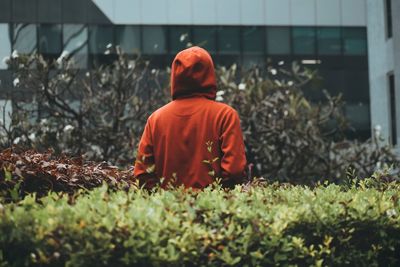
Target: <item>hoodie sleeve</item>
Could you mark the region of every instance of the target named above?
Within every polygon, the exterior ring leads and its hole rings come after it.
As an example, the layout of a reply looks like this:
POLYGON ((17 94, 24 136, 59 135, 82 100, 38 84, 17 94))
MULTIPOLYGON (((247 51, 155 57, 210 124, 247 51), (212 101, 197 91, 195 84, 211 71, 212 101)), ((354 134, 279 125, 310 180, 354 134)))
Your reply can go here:
POLYGON ((240 125, 240 120, 238 115, 235 110, 231 109, 226 115, 222 124, 221 143, 222 158, 221 161, 222 177, 229 183, 234 183, 241 182, 245 176, 246 160, 244 144, 242 132, 240 125))
POLYGON ((134 177, 139 180, 141 186, 144 184, 146 188, 151 188, 157 183, 157 179, 155 173, 155 165, 153 149, 153 144, 150 125, 149 119, 145 126, 145 128, 140 141, 137 153, 134 170, 134 177))

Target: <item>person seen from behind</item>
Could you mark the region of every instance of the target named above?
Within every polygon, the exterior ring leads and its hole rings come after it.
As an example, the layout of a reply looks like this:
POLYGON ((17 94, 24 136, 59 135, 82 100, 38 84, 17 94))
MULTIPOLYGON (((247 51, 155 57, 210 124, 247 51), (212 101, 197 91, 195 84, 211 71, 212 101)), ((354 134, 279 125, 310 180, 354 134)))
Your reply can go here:
POLYGON ((245 150, 239 117, 236 111, 228 105, 215 101, 217 89, 214 65, 211 57, 207 51, 199 47, 191 47, 178 53, 173 61, 171 71, 171 91, 172 101, 154 112, 148 119, 139 144, 134 171, 134 176, 147 188, 151 188, 159 182, 163 188, 170 184, 201 189, 214 182, 217 178, 221 179, 223 185, 232 185, 242 182, 245 176, 246 161, 245 150))

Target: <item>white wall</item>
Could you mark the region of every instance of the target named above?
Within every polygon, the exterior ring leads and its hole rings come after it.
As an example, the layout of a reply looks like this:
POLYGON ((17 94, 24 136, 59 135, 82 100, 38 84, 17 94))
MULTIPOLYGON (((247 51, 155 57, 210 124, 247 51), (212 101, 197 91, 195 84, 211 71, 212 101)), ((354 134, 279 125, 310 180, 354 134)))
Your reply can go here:
POLYGON ((187 25, 196 24, 223 25, 306 25, 329 26, 366 26, 366 0, 93 0, 106 15, 116 24, 183 24, 187 25))

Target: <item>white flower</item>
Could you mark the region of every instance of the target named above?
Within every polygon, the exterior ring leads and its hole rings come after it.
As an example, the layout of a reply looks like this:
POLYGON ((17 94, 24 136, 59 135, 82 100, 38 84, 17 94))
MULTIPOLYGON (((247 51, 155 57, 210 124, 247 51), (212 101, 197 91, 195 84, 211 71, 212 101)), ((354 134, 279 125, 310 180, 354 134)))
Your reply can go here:
POLYGON ((15 140, 14 138, 13 144, 18 144, 21 140, 20 136, 19 138, 18 136, 15 140))
POLYGON ((28 137, 30 140, 34 141, 36 137, 35 133, 31 133, 28 137))
POLYGON ((13 81, 14 88, 15 87, 17 87, 20 83, 20 82, 19 78, 15 78, 13 81))
POLYGON ((284 61, 279 61, 278 64, 280 66, 284 65, 284 61))
POLYGON ((61 53, 60 57, 55 61, 60 65, 61 65, 64 59, 69 56, 69 52, 65 50, 61 53))
POLYGON ((151 72, 153 74, 157 73, 156 72, 156 69, 152 69, 151 72))
POLYGON ((238 89, 241 90, 245 90, 246 88, 246 84, 242 83, 241 82, 238 86, 238 89))
POLYGON ((109 49, 107 49, 104 53, 105 55, 109 55, 111 53, 109 49))
POLYGON ((4 57, 2 60, 3 64, 7 64, 10 59, 9 57, 4 57))
POLYGON ((276 75, 277 74, 277 70, 275 69, 271 69, 270 71, 272 75, 276 75))
POLYGON ((71 125, 66 125, 64 128, 64 132, 70 131, 74 129, 75 128, 71 125))
POLYGON ((110 43, 105 47, 108 49, 112 47, 112 44, 110 43))
POLYGON ((86 74, 86 77, 90 77, 90 72, 86 72, 85 76, 86 74))
POLYGON ((180 38, 180 42, 182 42, 187 38, 188 34, 186 33, 185 33, 181 35, 180 38))
POLYGON ((14 58, 18 58, 19 56, 17 49, 16 51, 15 49, 12 53, 11 57, 14 58))
POLYGON ((221 96, 217 96, 216 99, 216 101, 220 101, 219 102, 223 101, 223 97, 221 96))
POLYGON ((220 91, 217 91, 216 95, 219 96, 223 96, 225 93, 226 92, 222 90, 218 90, 220 91))
POLYGON ((288 115, 288 111, 286 109, 284 112, 284 116, 287 116, 288 115))
POLYGON ((293 86, 294 85, 293 81, 289 81, 288 84, 288 86, 293 86))

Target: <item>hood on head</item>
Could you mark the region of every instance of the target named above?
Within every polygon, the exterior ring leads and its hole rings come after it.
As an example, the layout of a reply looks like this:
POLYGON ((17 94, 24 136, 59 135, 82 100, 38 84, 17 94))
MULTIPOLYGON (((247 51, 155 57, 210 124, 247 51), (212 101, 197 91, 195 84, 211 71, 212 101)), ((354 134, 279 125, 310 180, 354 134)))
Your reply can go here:
POLYGON ((173 99, 195 96, 203 96, 214 100, 216 96, 216 81, 213 61, 210 55, 205 49, 196 46, 184 50, 178 53, 173 61, 171 71, 171 94, 173 99))

